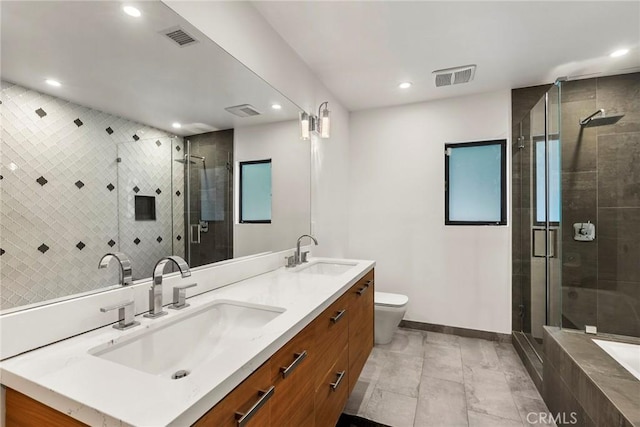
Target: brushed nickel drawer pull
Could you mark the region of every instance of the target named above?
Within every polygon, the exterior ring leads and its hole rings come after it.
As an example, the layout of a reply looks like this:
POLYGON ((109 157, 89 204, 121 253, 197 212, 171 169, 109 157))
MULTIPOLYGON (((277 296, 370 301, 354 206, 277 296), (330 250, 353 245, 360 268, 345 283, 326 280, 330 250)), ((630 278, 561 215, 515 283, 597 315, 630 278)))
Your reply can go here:
POLYGON ((295 359, 289 366, 285 367, 281 367, 280 369, 282 376, 283 379, 286 379, 293 371, 307 356, 307 351, 305 350, 300 353, 294 353, 295 357, 295 359))
POLYGON ((346 371, 342 370, 344 371, 337 372, 337 379, 334 383, 330 383, 330 388, 331 386, 332 391, 336 391, 336 390, 341 382, 346 372, 346 371))
POLYGON ((238 427, 244 427, 250 420, 258 411, 272 396, 276 387, 272 386, 266 391, 261 390, 258 392, 259 396, 260 396, 258 400, 246 413, 236 412, 235 415, 237 422, 238 427))
POLYGON ((363 295, 372 283, 371 279, 364 284, 364 287, 358 290, 357 293, 359 296, 363 295))
POLYGON ((334 322, 334 324, 338 322, 346 312, 346 309, 345 309, 338 311, 338 312, 335 316, 330 319, 333 324, 334 322))

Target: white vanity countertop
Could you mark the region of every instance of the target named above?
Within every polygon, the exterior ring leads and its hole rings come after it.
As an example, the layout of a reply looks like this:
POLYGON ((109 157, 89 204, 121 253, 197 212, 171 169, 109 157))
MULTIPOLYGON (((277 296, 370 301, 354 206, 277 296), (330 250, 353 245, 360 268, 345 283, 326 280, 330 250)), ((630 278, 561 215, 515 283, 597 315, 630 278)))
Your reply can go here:
POLYGON ((168 315, 154 320, 136 316, 141 325, 126 331, 120 331, 108 326, 6 360, 0 363, 0 377, 3 384, 90 425, 110 426, 131 425, 138 426, 191 425, 277 351, 375 265, 373 261, 315 258, 311 261, 350 262, 357 264, 342 274, 329 275, 298 273, 282 268, 205 293, 188 300, 191 306, 180 311, 170 310, 168 315), (175 318, 217 300, 231 300, 284 308, 286 311, 259 329, 251 339, 227 357, 202 364, 188 376, 178 380, 152 375, 91 355, 88 350, 114 340, 119 341, 130 334, 175 318))

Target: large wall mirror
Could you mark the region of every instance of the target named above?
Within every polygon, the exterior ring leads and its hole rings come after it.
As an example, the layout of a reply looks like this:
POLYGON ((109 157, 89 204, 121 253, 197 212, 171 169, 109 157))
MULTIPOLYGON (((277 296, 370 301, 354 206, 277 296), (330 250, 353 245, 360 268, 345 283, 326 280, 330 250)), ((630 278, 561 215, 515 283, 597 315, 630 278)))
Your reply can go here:
POLYGON ((119 2, 1 1, 1 67, 0 226, 0 296, 2 313, 119 286, 119 269, 117 263, 98 271, 98 261, 108 252, 125 252, 132 260, 134 281, 150 277, 157 259, 172 254, 183 256, 192 267, 292 247, 299 235, 310 232, 310 145, 298 139, 298 107, 258 77, 161 2, 138 2, 139 16, 128 16, 119 2), (269 161, 269 168, 239 179, 239 165, 255 161, 269 161), (262 217, 264 221, 241 221, 238 214, 240 188, 245 188, 245 213, 262 217))

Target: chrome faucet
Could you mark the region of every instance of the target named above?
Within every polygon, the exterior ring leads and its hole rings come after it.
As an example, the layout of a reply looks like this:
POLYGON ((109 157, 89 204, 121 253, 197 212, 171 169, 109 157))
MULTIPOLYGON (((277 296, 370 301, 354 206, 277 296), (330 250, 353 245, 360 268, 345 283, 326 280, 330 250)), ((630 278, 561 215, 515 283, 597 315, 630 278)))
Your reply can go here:
POLYGON ((316 244, 314 245, 318 245, 318 241, 312 236, 307 234, 303 234, 298 238, 296 248, 296 252, 294 258, 294 264, 297 265, 301 264, 302 262, 306 262, 306 252, 302 258, 301 256, 300 249, 300 245, 302 238, 307 237, 309 237, 316 244))
POLYGON ((167 312, 162 310, 163 305, 162 296, 162 286, 164 269, 169 261, 173 262, 177 266, 180 271, 182 278, 192 276, 188 265, 185 260, 178 256, 168 256, 159 260, 154 268, 153 281, 149 293, 149 313, 145 314, 144 317, 151 318, 155 318, 167 314, 167 312))
POLYGON ((112 259, 116 259, 120 265, 120 277, 122 286, 127 286, 132 284, 132 266, 131 261, 125 253, 121 252, 116 252, 112 253, 108 253, 103 256, 99 262, 98 269, 103 269, 107 267, 112 259))

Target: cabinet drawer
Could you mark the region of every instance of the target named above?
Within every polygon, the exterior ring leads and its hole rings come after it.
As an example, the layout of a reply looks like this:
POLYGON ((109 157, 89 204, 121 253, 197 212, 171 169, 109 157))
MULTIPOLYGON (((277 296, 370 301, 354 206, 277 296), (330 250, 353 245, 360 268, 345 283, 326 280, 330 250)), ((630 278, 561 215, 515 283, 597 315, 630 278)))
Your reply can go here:
POLYGON ((326 373, 337 360, 342 350, 348 343, 348 331, 349 315, 347 294, 346 293, 320 314, 313 323, 315 334, 315 361, 316 377, 315 390, 319 387, 326 373))
POLYGON ((10 388, 6 388, 5 404, 6 412, 6 427, 29 427, 52 426, 60 427, 83 426, 87 425, 64 414, 29 397, 10 388))
POLYGON ((314 390, 315 377, 313 344, 314 340, 314 329, 310 324, 286 344, 271 358, 271 375, 272 381, 276 388, 271 404, 271 420, 273 426, 305 426, 306 420, 314 411, 314 390))
POLYGON ((374 335, 373 327, 374 327, 374 274, 373 270, 368 273, 351 288, 348 292, 350 314, 351 314, 349 325, 349 366, 350 370, 349 385, 349 393, 353 390, 362 369, 373 347, 374 335))
POLYGON ((321 384, 315 394, 315 427, 335 426, 343 410, 348 398, 348 378, 349 374, 348 367, 348 348, 344 346, 337 360, 323 377, 321 384))
POLYGON ((252 374, 193 425, 199 427, 207 426, 214 427, 238 427, 240 414, 245 415, 247 420, 244 425, 248 427, 261 427, 271 425, 271 398, 275 393, 271 378, 271 369, 270 362, 268 361, 252 374))

